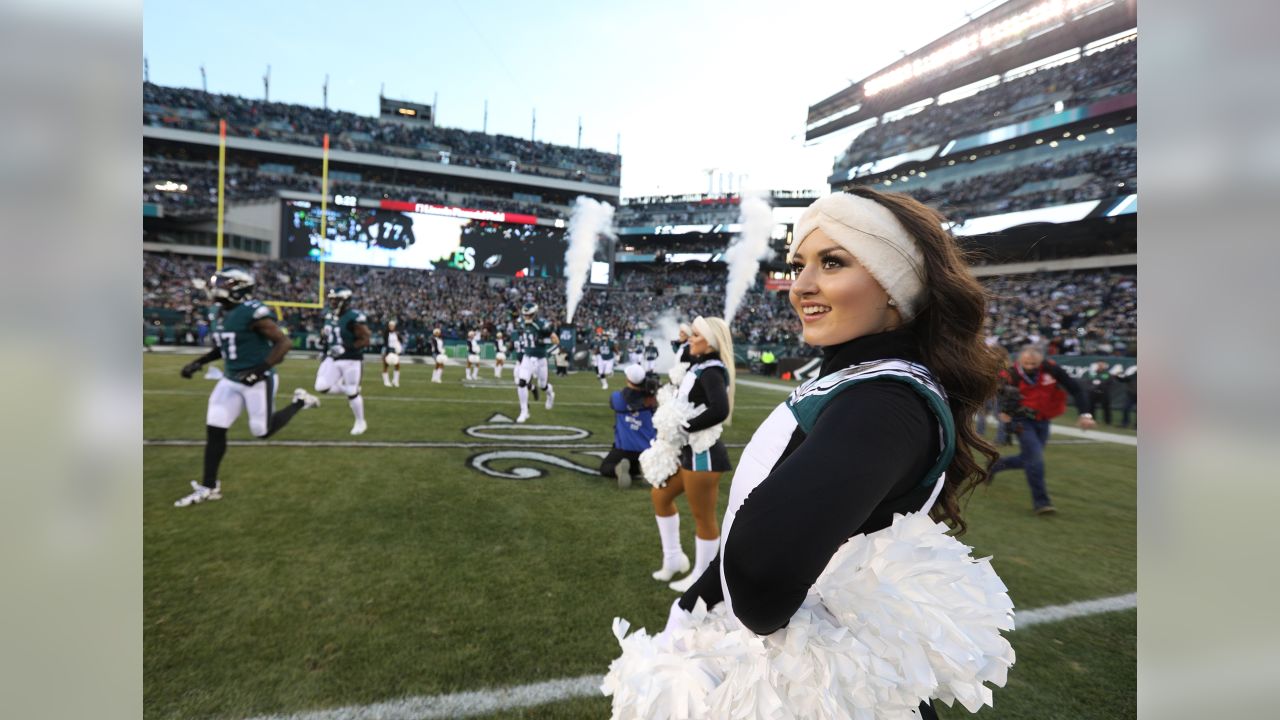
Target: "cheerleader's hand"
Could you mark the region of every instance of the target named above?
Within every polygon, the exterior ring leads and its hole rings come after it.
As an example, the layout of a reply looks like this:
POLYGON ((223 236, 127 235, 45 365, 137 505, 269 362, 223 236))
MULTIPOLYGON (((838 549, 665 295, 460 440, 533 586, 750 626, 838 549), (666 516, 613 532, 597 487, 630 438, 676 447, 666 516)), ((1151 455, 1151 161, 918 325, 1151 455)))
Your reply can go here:
POLYGON ((679 598, 671 604, 667 623, 663 631, 655 637, 655 641, 669 647, 674 651, 681 652, 687 650, 685 643, 685 631, 691 630, 694 626, 693 614, 679 607, 679 598))

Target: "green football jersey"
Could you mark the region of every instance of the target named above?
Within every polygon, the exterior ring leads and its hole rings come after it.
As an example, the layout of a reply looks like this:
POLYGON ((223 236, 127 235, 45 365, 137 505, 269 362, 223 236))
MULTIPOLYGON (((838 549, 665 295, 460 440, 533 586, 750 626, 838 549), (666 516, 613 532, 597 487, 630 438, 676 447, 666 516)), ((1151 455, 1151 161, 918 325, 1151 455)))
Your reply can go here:
POLYGON ((522 325, 518 334, 523 354, 529 356, 537 358, 546 358, 553 343, 556 333, 550 323, 542 319, 536 319, 522 325))
POLYGON ((217 308, 213 313, 211 335, 221 352, 228 376, 257 366, 265 362, 273 346, 272 342, 264 336, 251 329, 251 325, 258 320, 265 318, 275 319, 275 315, 271 308, 256 300, 249 300, 230 309, 217 308))
POLYGON ((338 359, 350 359, 359 360, 363 357, 361 350, 354 347, 356 336, 353 328, 353 324, 367 324, 367 317, 363 312, 349 308, 340 315, 330 312, 326 312, 323 333, 323 340, 326 348, 340 343, 346 350, 338 359))

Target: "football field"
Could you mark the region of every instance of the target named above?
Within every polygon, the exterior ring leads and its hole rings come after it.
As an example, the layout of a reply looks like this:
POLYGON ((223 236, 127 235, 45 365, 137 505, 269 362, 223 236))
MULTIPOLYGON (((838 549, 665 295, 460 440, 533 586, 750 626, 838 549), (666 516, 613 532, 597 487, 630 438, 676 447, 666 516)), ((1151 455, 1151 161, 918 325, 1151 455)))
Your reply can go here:
MULTIPOLYGON (((649 577, 661 560, 647 484, 624 490, 594 472, 612 440, 613 414, 595 376, 581 372, 559 380, 554 410, 532 401, 529 424, 514 425, 518 406, 510 366, 498 382, 486 366, 478 383, 462 383, 462 366, 448 365, 443 384, 430 384, 430 366, 404 365, 400 388, 383 388, 377 363, 365 363, 367 434, 351 437, 352 414, 343 396, 321 395, 322 407, 301 412, 270 441, 251 440, 244 415, 237 421, 221 471, 223 500, 181 509, 172 506, 201 475, 205 408, 212 380, 181 378, 177 370, 193 357, 155 353, 144 356, 144 694, 147 719, 285 717, 347 707, 342 717, 413 717, 412 707, 449 707, 437 717, 536 718, 606 718, 609 699, 570 693, 562 700, 520 708, 503 689, 602 675, 619 650, 609 627, 615 615, 658 631, 676 594, 649 577), (461 694, 452 705, 439 705, 440 696, 461 694)), ((1035 517, 1021 472, 1009 471, 971 496, 965 542, 993 560, 1019 610, 1128 595, 1136 591, 1136 447, 1056 436, 1046 451, 1049 487, 1059 514, 1035 517)), ((1048 619, 1010 634, 1019 659, 985 718, 1123 718, 1136 716, 1136 609, 1128 608, 1063 619, 1048 619)), ((755 428, 786 394, 754 385, 738 387, 734 424, 723 433, 735 461, 755 428)), ((281 366, 280 405, 297 386, 311 390, 318 361, 292 356, 281 366)), ((681 500, 683 546, 692 557, 693 521, 681 500)), ((945 718, 967 717, 963 709, 940 708, 945 718)), ((724 475, 720 496, 722 512, 732 475, 724 475)))

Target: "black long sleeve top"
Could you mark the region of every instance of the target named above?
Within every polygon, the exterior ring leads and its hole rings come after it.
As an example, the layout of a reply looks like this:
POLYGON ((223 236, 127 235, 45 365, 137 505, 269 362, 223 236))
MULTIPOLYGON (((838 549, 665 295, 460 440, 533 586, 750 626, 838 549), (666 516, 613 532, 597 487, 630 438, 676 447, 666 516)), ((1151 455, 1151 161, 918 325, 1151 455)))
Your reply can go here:
MULTIPOLYGON (((689 421, 688 431, 694 432, 706 429, 725 421, 729 414, 729 401, 727 389, 727 372, 718 366, 702 370, 688 396, 689 402, 696 406, 705 405, 707 409, 689 421)), ((694 364, 705 361, 719 358, 718 353, 714 352, 694 359, 694 364)))
MULTIPOLYGON (((893 514, 919 511, 933 488, 920 485, 941 451, 938 422, 924 399, 905 384, 891 380, 866 381, 841 393, 826 407, 808 434, 797 428, 769 476, 743 501, 726 542, 729 560, 723 573, 734 599, 734 612, 746 627, 759 634, 769 634, 786 625, 834 554, 850 537, 890 526, 893 514)), ((907 331, 895 331, 862 337, 824 350, 822 377, 859 362, 890 358, 921 362, 913 334, 907 331)), ((724 600, 720 579, 720 556, 678 602, 683 609, 691 610, 699 597, 710 607, 724 600)))

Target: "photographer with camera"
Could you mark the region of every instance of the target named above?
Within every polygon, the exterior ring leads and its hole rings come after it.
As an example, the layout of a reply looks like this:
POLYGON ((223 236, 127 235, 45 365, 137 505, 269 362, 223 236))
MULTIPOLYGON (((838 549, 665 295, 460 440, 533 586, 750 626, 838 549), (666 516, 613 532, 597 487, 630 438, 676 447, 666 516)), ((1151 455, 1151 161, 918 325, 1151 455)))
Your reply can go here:
POLYGON ((999 392, 1000 411, 998 417, 1001 422, 1012 425, 1010 434, 1018 438, 1021 453, 1002 457, 990 467, 989 478, 1001 471, 1013 468, 1023 468, 1032 495, 1034 512, 1044 515, 1056 512, 1049 498, 1045 481, 1044 447, 1049 440, 1051 420, 1065 412, 1067 392, 1072 395, 1080 412, 1077 425, 1084 430, 1097 426, 1092 417, 1090 399, 1080 386, 1059 365, 1045 358, 1042 350, 1029 344, 1021 349, 1016 363, 1001 372, 1002 387, 999 392))
POLYGON ((619 488, 629 488, 633 479, 642 480, 639 458, 641 452, 648 448, 657 435, 652 422, 654 410, 657 406, 656 394, 660 381, 656 374, 648 373, 639 365, 631 365, 625 369, 626 387, 611 394, 610 405, 615 413, 615 434, 613 447, 602 463, 600 470, 602 476, 616 478, 619 488))

